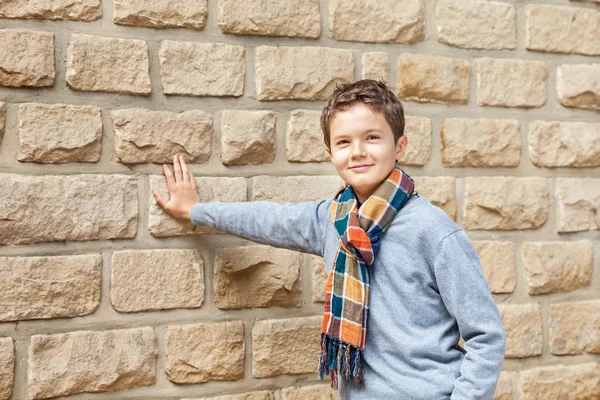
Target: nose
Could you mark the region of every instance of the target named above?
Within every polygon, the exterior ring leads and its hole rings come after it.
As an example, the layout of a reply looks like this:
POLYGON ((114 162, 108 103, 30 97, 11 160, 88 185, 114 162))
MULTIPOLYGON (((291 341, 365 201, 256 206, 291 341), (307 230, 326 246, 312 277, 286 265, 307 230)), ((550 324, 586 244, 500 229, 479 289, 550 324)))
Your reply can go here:
POLYGON ((364 144, 360 141, 353 141, 352 145, 352 149, 351 155, 352 159, 359 159, 365 157, 366 155, 364 144))

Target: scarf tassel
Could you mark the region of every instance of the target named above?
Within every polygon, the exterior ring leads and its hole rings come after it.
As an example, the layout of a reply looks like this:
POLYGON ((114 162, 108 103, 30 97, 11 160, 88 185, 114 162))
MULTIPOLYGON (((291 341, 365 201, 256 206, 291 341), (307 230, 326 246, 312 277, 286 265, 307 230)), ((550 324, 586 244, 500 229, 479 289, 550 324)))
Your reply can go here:
POLYGON ((329 375, 331 387, 337 390, 338 386, 338 376, 340 375, 357 383, 363 383, 364 379, 364 370, 362 364, 362 354, 360 349, 344 342, 327 334, 322 333, 321 342, 321 349, 318 373, 319 379, 323 380, 325 375, 329 375))

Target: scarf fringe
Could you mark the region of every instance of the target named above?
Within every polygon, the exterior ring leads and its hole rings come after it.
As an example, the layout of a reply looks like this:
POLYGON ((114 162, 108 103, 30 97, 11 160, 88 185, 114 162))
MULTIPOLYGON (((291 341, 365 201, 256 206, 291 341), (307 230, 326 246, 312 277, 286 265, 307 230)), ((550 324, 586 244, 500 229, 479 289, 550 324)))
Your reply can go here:
POLYGON ((362 353, 360 349, 344 342, 327 334, 322 333, 321 340, 321 349, 318 373, 319 379, 322 381, 325 375, 329 375, 331 387, 336 390, 338 389, 338 378, 340 375, 359 384, 364 382, 364 370, 362 364, 362 353))

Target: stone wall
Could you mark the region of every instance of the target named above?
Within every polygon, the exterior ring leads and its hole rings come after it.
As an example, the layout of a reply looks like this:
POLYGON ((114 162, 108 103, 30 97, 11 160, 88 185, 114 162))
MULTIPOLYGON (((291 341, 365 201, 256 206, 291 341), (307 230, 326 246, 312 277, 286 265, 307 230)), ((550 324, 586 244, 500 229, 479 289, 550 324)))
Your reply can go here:
POLYGON ((465 228, 478 253, 508 334, 506 357, 496 399, 599 399, 600 395, 600 45, 600 2, 559 0, 522 1, 428 0, 171 0, 3 0, 0 9, 0 399, 39 399, 72 395, 71 399, 334 399, 334 395, 315 376, 325 266, 319 258, 260 245, 171 218, 156 206, 151 191, 167 192, 159 163, 169 162, 175 152, 184 154, 197 178, 201 201, 304 201, 330 196, 340 182, 324 151, 318 121, 320 108, 337 84, 365 77, 386 79, 405 103, 409 148, 401 165, 416 179, 418 190, 465 228))

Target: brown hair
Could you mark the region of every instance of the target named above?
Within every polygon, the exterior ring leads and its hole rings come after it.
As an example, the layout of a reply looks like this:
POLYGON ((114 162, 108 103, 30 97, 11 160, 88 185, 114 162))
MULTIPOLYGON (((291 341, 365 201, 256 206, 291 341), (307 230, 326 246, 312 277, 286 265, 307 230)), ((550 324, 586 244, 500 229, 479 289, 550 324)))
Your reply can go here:
POLYGON ((397 143, 398 139, 403 136, 405 125, 404 111, 401 102, 383 81, 365 79, 351 83, 339 85, 328 100, 322 112, 320 120, 326 146, 330 150, 330 124, 337 111, 342 111, 349 108, 358 102, 362 102, 374 111, 382 113, 390 126, 394 136, 394 142, 397 143))

